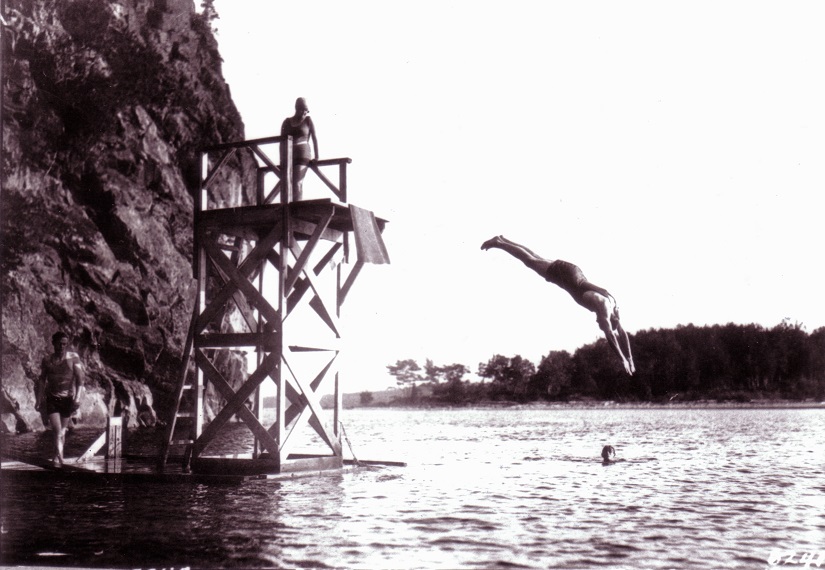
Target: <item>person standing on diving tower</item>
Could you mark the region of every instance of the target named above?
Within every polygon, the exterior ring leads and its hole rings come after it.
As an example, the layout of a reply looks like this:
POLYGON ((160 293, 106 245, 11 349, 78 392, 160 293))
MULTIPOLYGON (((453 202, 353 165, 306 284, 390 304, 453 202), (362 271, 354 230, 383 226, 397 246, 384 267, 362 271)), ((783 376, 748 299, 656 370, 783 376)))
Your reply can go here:
POLYGON ((319 154, 317 138, 313 121, 309 114, 308 106, 305 99, 301 97, 295 101, 295 114, 283 121, 281 129, 281 136, 291 135, 293 139, 293 194, 290 201, 299 201, 303 199, 302 190, 303 181, 310 164, 317 162, 319 154), (313 146, 314 158, 309 145, 311 140, 313 146))
POLYGON ((628 336, 621 325, 616 300, 608 291, 589 282, 578 266, 563 260, 551 260, 542 258, 526 247, 499 235, 484 242, 481 247, 482 251, 497 248, 510 254, 548 281, 557 285, 569 293, 578 304, 595 313, 599 326, 613 350, 620 358, 626 372, 631 376, 635 369, 628 336))

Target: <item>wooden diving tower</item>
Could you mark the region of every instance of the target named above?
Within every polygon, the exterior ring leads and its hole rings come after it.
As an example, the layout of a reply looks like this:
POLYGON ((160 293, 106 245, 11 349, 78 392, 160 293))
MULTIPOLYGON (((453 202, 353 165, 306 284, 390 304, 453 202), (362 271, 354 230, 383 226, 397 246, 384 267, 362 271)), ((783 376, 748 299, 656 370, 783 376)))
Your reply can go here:
POLYGON ((346 170, 350 158, 319 160, 309 167, 332 197, 292 202, 292 138, 279 136, 217 145, 201 151, 200 193, 195 201, 193 261, 198 293, 186 341, 172 419, 168 422, 158 467, 163 468, 173 447, 183 445, 183 468, 198 473, 251 474, 319 471, 343 467, 341 422, 342 393, 337 366, 342 337, 341 308, 364 263, 390 263, 381 235, 386 221, 361 208, 348 204, 346 170), (244 152, 254 155, 255 172, 245 174, 247 180, 255 180, 254 204, 226 208, 207 197, 228 195, 219 185, 239 183, 225 167, 235 154, 244 152), (254 435, 254 448, 215 455, 204 451, 234 416, 240 419, 254 435), (232 388, 219 358, 228 349, 253 351, 257 366, 241 386, 232 388), (206 423, 205 388, 209 383, 219 395, 223 406, 212 410, 213 419, 206 423), (320 406, 321 387, 327 389, 331 381, 334 398, 332 414, 320 406), (278 149, 278 165, 267 153, 273 145, 278 149), (336 167, 337 176, 328 177, 323 170, 336 167), (315 451, 306 454, 301 445, 315 445, 315 451))

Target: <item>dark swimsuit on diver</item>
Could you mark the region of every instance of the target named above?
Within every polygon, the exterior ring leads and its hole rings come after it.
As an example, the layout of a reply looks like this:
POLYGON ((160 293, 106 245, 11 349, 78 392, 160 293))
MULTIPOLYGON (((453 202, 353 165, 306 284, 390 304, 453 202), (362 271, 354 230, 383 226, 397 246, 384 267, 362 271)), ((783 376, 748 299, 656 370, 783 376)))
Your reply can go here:
POLYGON ((310 129, 308 117, 306 118, 297 125, 293 125, 291 119, 287 117, 282 126, 282 136, 293 136, 293 164, 305 166, 310 163, 311 157, 309 142, 310 129))
POLYGON ((569 293, 577 303, 582 304, 583 296, 585 292, 592 291, 612 299, 612 295, 606 290, 593 284, 588 281, 579 267, 569 262, 561 260, 555 260, 548 266, 545 276, 546 280, 557 285, 569 293))

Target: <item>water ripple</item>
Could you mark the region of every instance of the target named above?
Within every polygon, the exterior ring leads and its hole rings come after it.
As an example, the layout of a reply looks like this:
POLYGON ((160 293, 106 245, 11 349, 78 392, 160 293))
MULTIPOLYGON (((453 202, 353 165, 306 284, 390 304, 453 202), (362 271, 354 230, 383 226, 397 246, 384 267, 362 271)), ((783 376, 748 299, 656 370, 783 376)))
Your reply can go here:
POLYGON ((816 454, 811 443, 825 441, 825 413, 821 410, 545 410, 526 407, 514 410, 349 410, 346 429, 359 456, 407 461, 407 468, 370 468, 343 475, 278 483, 264 482, 238 486, 78 484, 4 481, 0 514, 3 535, 0 562, 5 565, 44 564, 42 553, 60 553, 59 565, 102 567, 174 567, 451 568, 762 568, 773 549, 825 551, 825 486, 822 481, 821 446, 816 454), (613 444, 624 462, 602 467, 599 454, 602 444, 613 444))

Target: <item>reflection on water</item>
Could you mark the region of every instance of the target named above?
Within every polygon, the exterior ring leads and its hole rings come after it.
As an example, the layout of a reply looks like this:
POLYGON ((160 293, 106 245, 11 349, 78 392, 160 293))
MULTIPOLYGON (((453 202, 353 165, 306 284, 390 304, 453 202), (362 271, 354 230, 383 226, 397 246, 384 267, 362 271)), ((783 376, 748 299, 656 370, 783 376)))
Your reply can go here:
POLYGON ((408 467, 384 467, 277 483, 264 481, 235 485, 73 483, 47 478, 31 482, 3 481, 1 563, 111 567, 211 567, 486 568, 499 565, 532 568, 764 568, 772 550, 825 551, 825 478, 823 474, 825 410, 545 410, 528 408, 498 410, 349 410, 345 415, 346 428, 358 459, 406 460, 408 467), (622 462, 602 466, 600 452, 605 444, 614 445, 622 462))

